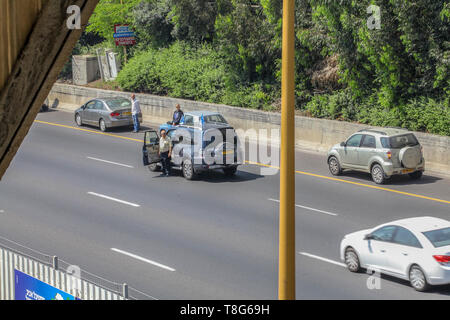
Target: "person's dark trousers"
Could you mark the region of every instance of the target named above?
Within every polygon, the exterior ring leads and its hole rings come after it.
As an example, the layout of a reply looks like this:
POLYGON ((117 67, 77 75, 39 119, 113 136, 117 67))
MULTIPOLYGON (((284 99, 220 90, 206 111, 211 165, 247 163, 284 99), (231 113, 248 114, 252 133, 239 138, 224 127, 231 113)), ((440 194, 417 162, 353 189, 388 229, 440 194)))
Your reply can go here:
POLYGON ((160 153, 161 160, 163 173, 167 175, 171 174, 170 173, 170 165, 169 152, 162 152, 164 153, 160 153))
POLYGON ((134 132, 138 132, 140 129, 139 117, 138 114, 134 114, 136 115, 132 115, 134 126, 134 132))

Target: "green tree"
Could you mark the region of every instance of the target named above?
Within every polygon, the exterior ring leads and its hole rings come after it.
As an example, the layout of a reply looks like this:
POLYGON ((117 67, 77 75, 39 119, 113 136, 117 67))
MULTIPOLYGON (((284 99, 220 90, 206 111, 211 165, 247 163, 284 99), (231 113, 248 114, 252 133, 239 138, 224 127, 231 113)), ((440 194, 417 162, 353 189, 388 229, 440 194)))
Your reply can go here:
POLYGON ((158 47, 166 47, 173 43, 175 39, 172 35, 172 32, 175 26, 174 25, 171 18, 172 7, 172 0, 146 0, 141 2, 133 9, 134 23, 137 33, 139 46, 143 48, 147 46, 158 47))
POLYGON ((141 0, 100 0, 100 1, 89 21, 89 25, 86 27, 87 32, 92 32, 101 36, 111 42, 113 41, 114 25, 117 24, 130 24, 132 27, 134 22, 133 10, 141 0))

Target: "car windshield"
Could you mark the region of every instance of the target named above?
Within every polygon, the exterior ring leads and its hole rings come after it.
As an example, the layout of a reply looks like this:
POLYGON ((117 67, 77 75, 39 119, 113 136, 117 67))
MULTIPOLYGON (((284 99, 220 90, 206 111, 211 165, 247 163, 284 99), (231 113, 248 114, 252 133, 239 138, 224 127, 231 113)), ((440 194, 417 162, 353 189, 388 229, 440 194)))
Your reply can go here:
POLYGON ((450 228, 443 228, 445 229, 441 229, 425 232, 423 232, 423 233, 433 245, 435 247, 441 247, 450 245, 450 228))
POLYGON ((204 116, 204 119, 205 123, 215 123, 228 124, 224 117, 219 114, 213 114, 215 115, 210 115, 204 116))
POLYGON ((109 108, 113 111, 123 109, 131 109, 131 102, 127 99, 115 99, 113 100, 107 100, 106 102, 109 108))
POLYGON ((382 141, 382 144, 389 148, 399 149, 403 148, 407 146, 415 146, 419 144, 419 143, 417 139, 414 135, 415 134, 405 134, 403 135, 395 136, 388 139, 388 141, 382 141))

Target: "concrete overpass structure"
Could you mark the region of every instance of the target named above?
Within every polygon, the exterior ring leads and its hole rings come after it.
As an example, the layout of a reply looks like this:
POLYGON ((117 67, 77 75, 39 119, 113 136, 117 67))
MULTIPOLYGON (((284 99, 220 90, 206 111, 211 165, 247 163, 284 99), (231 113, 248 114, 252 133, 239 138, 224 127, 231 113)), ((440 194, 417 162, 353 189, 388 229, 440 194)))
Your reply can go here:
POLYGON ((41 106, 80 36, 99 0, 0 0, 0 179, 1 179, 31 126, 41 106), (80 9, 81 19, 81 28, 70 29, 67 25, 67 20, 74 14, 68 8, 74 5, 80 9))

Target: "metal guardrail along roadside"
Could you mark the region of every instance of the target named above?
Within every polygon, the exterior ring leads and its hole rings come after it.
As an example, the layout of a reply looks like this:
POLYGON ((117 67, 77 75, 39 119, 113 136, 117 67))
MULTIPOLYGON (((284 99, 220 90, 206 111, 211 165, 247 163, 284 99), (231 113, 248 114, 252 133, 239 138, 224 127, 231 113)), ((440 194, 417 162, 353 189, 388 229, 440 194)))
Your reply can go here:
POLYGON ((136 289, 130 287, 126 284, 121 284, 113 282, 83 270, 77 266, 69 263, 56 257, 42 253, 0 236, 0 300, 11 300, 15 299, 15 270, 22 272, 45 283, 82 300, 155 300, 155 298, 136 289))

